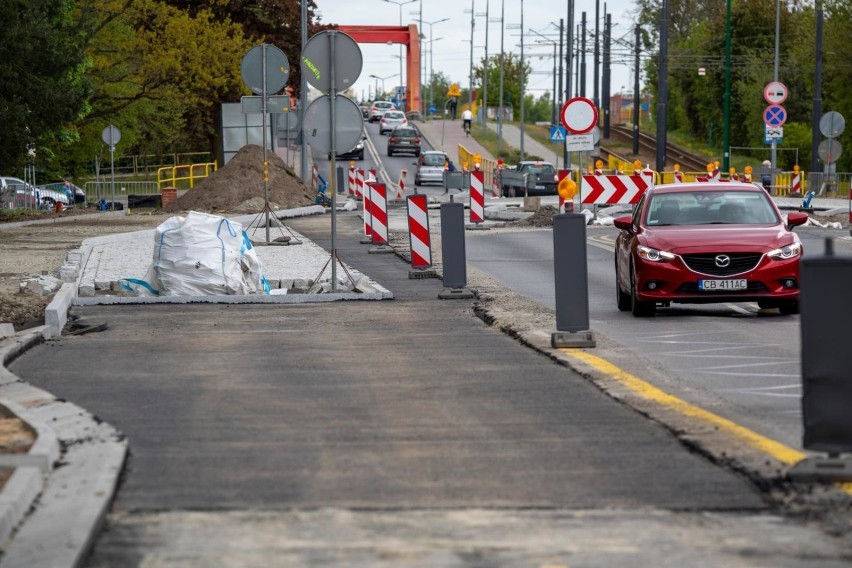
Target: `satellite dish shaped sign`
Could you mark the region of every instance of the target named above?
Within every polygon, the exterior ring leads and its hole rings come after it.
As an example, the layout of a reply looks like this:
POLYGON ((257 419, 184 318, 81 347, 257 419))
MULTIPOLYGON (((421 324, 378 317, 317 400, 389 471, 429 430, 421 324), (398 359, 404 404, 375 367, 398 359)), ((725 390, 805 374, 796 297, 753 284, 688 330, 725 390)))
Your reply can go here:
POLYGON ((286 54, 274 45, 264 44, 253 47, 244 57, 241 64, 241 76, 243 81, 254 94, 261 95, 269 95, 277 93, 285 86, 289 76, 290 69, 286 54))

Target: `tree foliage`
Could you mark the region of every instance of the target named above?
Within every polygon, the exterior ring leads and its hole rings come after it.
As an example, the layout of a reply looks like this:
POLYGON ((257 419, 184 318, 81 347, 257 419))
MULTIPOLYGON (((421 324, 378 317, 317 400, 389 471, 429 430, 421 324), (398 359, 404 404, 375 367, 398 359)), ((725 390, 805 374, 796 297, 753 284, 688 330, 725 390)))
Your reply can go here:
MULTIPOLYGON (((521 60, 518 54, 506 53, 503 57, 503 105, 512 107, 516 118, 520 116, 520 98, 522 89, 521 80, 521 60)), ((500 107, 500 55, 496 54, 486 59, 481 59, 479 65, 474 68, 474 79, 480 96, 483 92, 482 87, 487 67, 488 95, 487 107, 500 107)), ((523 89, 525 90, 532 69, 528 61, 524 66, 524 80, 523 89)))
POLYGON ((38 157, 46 141, 64 138, 62 128, 85 112, 87 100, 91 92, 85 73, 87 63, 84 51, 87 35, 84 23, 73 18, 74 4, 66 0, 0 0, 0 12, 4 15, 3 30, 0 34, 0 173, 17 173, 26 163, 29 148, 35 150, 38 157))
MULTIPOLYGON (((668 127, 711 141, 721 152, 725 69, 726 3, 718 0, 670 0, 668 66, 669 76, 668 127), (705 68, 705 75, 699 75, 698 68, 705 68)), ((763 111, 767 105, 763 96, 764 87, 774 76, 776 3, 763 0, 733 0, 732 4, 731 53, 730 142, 732 146, 768 148, 764 140, 763 111)), ((780 2, 779 80, 788 86, 789 96, 784 105, 788 115, 782 147, 799 147, 799 165, 809 166, 811 125, 813 111, 816 33, 814 8, 794 2, 780 2)), ((852 100, 848 87, 852 78, 852 49, 845 37, 852 12, 848 0, 825 0, 824 66, 822 111, 835 110, 852 119, 852 100)), ((649 89, 656 97, 660 0, 639 0, 640 20, 645 29, 651 53, 645 66, 649 89)), ((779 153, 779 165, 787 170, 793 167, 795 153, 779 153)), ((847 172, 852 166, 852 158, 847 154, 837 166, 847 172)), ((768 150, 755 151, 755 157, 766 158, 768 150)))

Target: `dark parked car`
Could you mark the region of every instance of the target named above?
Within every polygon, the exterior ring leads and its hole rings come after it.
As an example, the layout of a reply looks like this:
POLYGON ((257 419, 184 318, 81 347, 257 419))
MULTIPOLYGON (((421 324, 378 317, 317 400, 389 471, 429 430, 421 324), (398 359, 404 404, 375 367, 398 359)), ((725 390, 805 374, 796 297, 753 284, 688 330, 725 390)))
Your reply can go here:
POLYGON ((415 156, 419 156, 421 152, 421 141, 420 134, 416 128, 408 125, 395 127, 390 133, 388 140, 387 155, 391 156, 401 152, 412 152, 415 156))
POLYGON ((790 212, 783 216, 767 192, 753 184, 729 182, 725 183, 699 183, 655 186, 644 193, 632 215, 616 218, 614 223, 621 231, 616 240, 615 261, 617 304, 620 311, 632 311, 634 316, 653 316, 658 304, 684 303, 756 302, 761 309, 778 308, 782 314, 799 313, 799 263, 803 250, 801 242, 792 229, 805 223, 809 217, 804 213, 790 212))
POLYGON ((552 195, 556 194, 558 179, 555 167, 550 162, 536 161, 523 161, 518 163, 516 167, 517 171, 535 176, 536 180, 535 187, 528 189, 528 194, 531 195, 535 194, 552 195))
POLYGON ((364 137, 350 150, 342 153, 338 153, 337 156, 338 159, 347 160, 364 160, 364 150, 366 137, 364 137))

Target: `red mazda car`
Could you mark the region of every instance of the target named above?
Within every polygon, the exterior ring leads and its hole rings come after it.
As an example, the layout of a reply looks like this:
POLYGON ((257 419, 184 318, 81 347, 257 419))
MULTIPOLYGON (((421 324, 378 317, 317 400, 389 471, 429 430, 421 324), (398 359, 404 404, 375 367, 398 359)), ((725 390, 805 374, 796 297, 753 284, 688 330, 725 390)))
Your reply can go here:
POLYGON ((764 189, 750 183, 725 182, 664 185, 647 190, 636 206, 633 215, 616 218, 614 223, 621 231, 616 240, 615 255, 617 305, 621 311, 630 311, 637 317, 653 315, 658 304, 685 303, 756 302, 762 308, 778 308, 782 314, 798 314, 799 284, 799 263, 803 250, 798 236, 792 232, 793 227, 804 224, 809 217, 804 213, 792 212, 783 215, 764 189))

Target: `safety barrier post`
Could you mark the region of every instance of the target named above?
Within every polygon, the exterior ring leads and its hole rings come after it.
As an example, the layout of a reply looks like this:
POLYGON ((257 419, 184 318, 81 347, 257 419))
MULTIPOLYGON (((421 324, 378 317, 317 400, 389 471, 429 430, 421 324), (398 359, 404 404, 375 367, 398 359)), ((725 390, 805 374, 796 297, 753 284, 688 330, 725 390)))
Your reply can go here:
POLYGON ((356 199, 360 200, 364 198, 366 185, 365 184, 365 171, 362 169, 358 169, 356 172, 356 183, 355 185, 356 199))
POLYGON ((472 171, 469 176, 470 212, 470 223, 473 225, 468 225, 466 229, 488 229, 481 224, 484 222, 484 175, 482 171, 472 171))
POLYGON ((791 183, 790 193, 796 196, 800 196, 802 193, 802 178, 800 170, 797 164, 794 168, 791 183))
POLYGON ((674 179, 673 183, 678 184, 684 183, 683 182, 683 174, 680 170, 680 168, 679 164, 675 164, 674 167, 674 179))
POLYGON ((348 195, 353 197, 357 196, 356 185, 356 170, 354 164, 350 164, 348 175, 348 195))
POLYGON ((312 189, 316 191, 318 191, 319 186, 318 171, 318 166, 314 163, 312 170, 312 189))
POLYGON ((372 181, 365 181, 362 190, 363 206, 362 213, 364 225, 364 238, 361 239, 360 244, 372 244, 372 208, 371 197, 372 181))
POLYGON ((394 252, 393 248, 388 245, 388 235, 387 192, 385 184, 377 183, 372 183, 370 189, 371 215, 371 242, 374 246, 368 250, 368 254, 386 253, 390 253, 394 252))
POLYGON ((424 194, 417 194, 407 197, 407 211, 412 268, 409 272, 409 279, 430 278, 437 278, 437 272, 432 268, 432 260, 431 241, 428 212, 428 196, 424 194))
POLYGON ((394 200, 401 200, 405 199, 404 191, 405 189, 405 179, 407 176, 407 170, 403 169, 400 173, 400 175, 395 193, 394 200))

